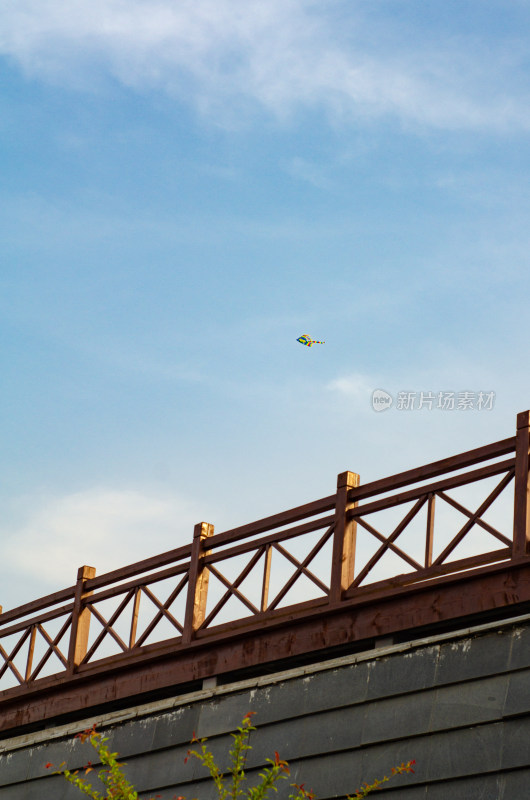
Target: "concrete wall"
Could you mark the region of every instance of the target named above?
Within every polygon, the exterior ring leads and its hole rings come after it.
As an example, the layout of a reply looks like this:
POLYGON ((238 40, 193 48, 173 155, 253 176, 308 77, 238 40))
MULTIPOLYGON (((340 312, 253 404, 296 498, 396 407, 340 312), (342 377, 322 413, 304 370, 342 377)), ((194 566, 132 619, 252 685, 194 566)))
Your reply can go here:
MULTIPOLYGON (((229 735, 249 710, 257 711, 247 765, 250 778, 276 750, 291 764, 291 779, 314 790, 318 798, 339 798, 356 790, 363 781, 381 777, 399 762, 416 759, 416 773, 395 778, 377 796, 401 800, 448 800, 522 800, 530 797, 530 615, 393 646, 233 684, 217 687, 43 731, 0 741, 0 800, 79 800, 83 795, 61 777, 48 775, 44 763, 66 761, 69 768, 82 767, 88 760, 95 761, 93 748, 74 739, 74 734, 95 722, 110 738, 109 744, 127 763, 126 773, 144 799, 159 794, 166 800, 176 795, 207 800, 216 796, 211 782, 196 759, 183 764, 192 733, 210 738, 210 745, 222 763, 232 741, 229 735)), ((278 800, 288 795, 290 781, 281 782, 278 800)))

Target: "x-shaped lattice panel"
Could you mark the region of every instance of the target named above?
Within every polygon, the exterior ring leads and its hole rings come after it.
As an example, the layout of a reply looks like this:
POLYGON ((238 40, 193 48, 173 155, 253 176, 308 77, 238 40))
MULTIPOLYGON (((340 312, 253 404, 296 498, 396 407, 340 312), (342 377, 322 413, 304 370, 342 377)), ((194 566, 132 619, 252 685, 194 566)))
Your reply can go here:
POLYGON ((387 538, 360 516, 355 515, 355 520, 382 543, 380 547, 359 573, 351 584, 353 588, 358 587, 379 561, 387 550, 391 550, 416 570, 420 570, 424 567, 395 544, 396 540, 422 508, 426 502, 430 501, 430 512, 427 522, 427 540, 426 554, 432 549, 432 528, 434 516, 434 498, 438 496, 469 519, 465 523, 434 562, 430 563, 430 557, 426 556, 425 567, 441 565, 476 523, 479 526, 497 538, 507 546, 511 546, 511 541, 492 526, 481 518, 486 511, 511 481, 514 475, 513 468, 500 481, 474 513, 441 490, 420 497, 414 505, 387 538))
POLYGON ((103 627, 83 659, 81 663, 88 663, 106 636, 110 635, 117 643, 124 652, 141 646, 159 623, 162 618, 167 619, 181 635, 183 628, 182 624, 170 613, 169 608, 187 583, 189 575, 185 574, 163 604, 150 588, 146 585, 142 585, 129 589, 108 621, 96 606, 97 598, 92 602, 90 598, 86 602, 86 606, 103 627), (142 592, 159 610, 138 639, 136 638, 138 617, 142 592), (129 642, 126 644, 113 627, 133 597, 129 642))
POLYGON ((4 659, 4 663, 0 670, 0 681, 9 668, 20 684, 34 681, 53 653, 59 658, 65 668, 67 667, 67 659, 57 645, 71 625, 72 617, 70 613, 53 640, 41 623, 34 624, 25 629, 17 643, 9 654, 5 650, 0 643, 0 653, 4 659), (47 649, 36 668, 32 672, 33 658, 37 633, 43 637, 48 646, 47 649), (17 655, 29 638, 28 651, 26 661, 25 676, 23 677, 13 662, 17 655))
POLYGON ((327 596, 330 589, 315 575, 307 567, 334 533, 331 525, 306 557, 301 562, 278 542, 264 544, 255 551, 246 565, 232 582, 211 562, 208 566, 209 571, 226 587, 226 591, 218 602, 202 623, 201 628, 207 628, 232 596, 235 597, 242 603, 254 614, 275 609, 302 574, 310 580, 327 596), (296 567, 295 571, 272 601, 268 603, 268 591, 271 563, 272 549, 276 550, 296 567), (264 558, 260 609, 258 608, 240 591, 239 587, 258 563, 263 556, 264 558))

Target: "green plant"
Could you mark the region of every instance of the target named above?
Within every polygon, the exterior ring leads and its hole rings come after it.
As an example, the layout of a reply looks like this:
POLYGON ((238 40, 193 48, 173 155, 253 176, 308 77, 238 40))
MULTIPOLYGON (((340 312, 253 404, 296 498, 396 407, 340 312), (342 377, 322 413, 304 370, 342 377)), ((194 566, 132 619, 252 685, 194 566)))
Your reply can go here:
MULTIPOLYGON (((247 751, 252 748, 248 743, 250 732, 257 729, 251 724, 251 716, 256 712, 248 712, 236 732, 231 734, 235 742, 229 753, 230 757, 229 772, 231 776, 229 786, 225 784, 224 777, 214 759, 213 755, 206 745, 207 738, 199 739, 193 736, 192 743, 197 742, 201 745, 201 753, 194 750, 189 750, 185 762, 187 762, 190 756, 194 756, 208 769, 218 791, 219 800, 237 800, 241 795, 246 794, 247 800, 264 800, 270 789, 276 790, 275 784, 278 780, 287 778, 290 774, 288 763, 280 759, 278 752, 275 752, 275 759, 265 759, 271 766, 265 768, 259 775, 261 781, 257 786, 248 788, 245 793, 242 787, 245 777, 244 769, 247 751)), ((303 785, 290 784, 297 790, 289 795, 289 800, 301 800, 315 797, 312 793, 305 790, 303 785)))
MULTIPOLYGON (((206 738, 199 739, 193 734, 192 743, 200 743, 200 752, 190 749, 185 759, 185 764, 191 756, 197 758, 208 770, 218 792, 219 800, 237 800, 244 795, 247 800, 264 800, 270 790, 277 791, 275 784, 281 779, 286 779, 290 774, 289 766, 276 751, 274 759, 265 759, 268 764, 259 775, 260 781, 255 787, 243 788, 246 778, 245 772, 246 754, 251 748, 249 738, 251 731, 256 730, 251 721, 251 717, 256 712, 249 712, 244 717, 241 724, 231 735, 235 741, 229 755, 228 778, 222 773, 206 743, 206 738)), ((105 796, 92 787, 85 778, 79 777, 79 769, 72 772, 67 769, 61 770, 65 762, 52 774, 61 774, 70 783, 76 786, 81 792, 95 800, 138 800, 138 793, 126 779, 121 768, 125 765, 117 761, 118 753, 111 753, 106 745, 108 738, 104 738, 94 727, 76 735, 83 743, 88 739, 98 754, 103 767, 97 775, 107 790, 105 796)), ((365 783, 354 795, 348 795, 346 800, 358 800, 379 789, 391 777, 386 776, 370 785, 365 783)), ((304 788, 304 784, 293 784, 288 800, 314 800, 314 794, 304 788)), ((412 768, 414 761, 410 761, 392 769, 391 776, 408 772, 415 772, 412 768)), ((94 769, 89 761, 84 768, 86 775, 94 769)), ((173 796, 173 800, 186 800, 182 797, 173 796)), ((49 769, 53 764, 47 763, 45 768, 49 769)))
POLYGON ((415 760, 411 760, 405 764, 403 761, 401 765, 391 768, 391 776, 385 776, 380 780, 376 779, 373 784, 369 785, 365 783, 353 796, 347 796, 347 800, 360 800, 373 791, 379 790, 382 784, 390 780, 393 775, 407 773, 412 773, 415 771, 411 766, 415 764, 415 760))
MULTIPOLYGON (((98 776, 108 792, 103 795, 92 787, 84 778, 78 777, 79 769, 72 772, 68 769, 62 770, 57 770, 52 774, 62 774, 67 781, 76 786, 83 793, 96 800, 138 800, 138 794, 132 785, 128 783, 122 770, 123 765, 117 761, 118 753, 111 753, 105 743, 109 740, 97 732, 95 726, 76 735, 83 743, 88 737, 92 745, 98 753, 101 763, 108 768, 98 771, 98 776)), ((85 768, 85 775, 94 770, 89 761, 85 768)), ((52 767, 52 763, 47 763, 46 768, 52 767)), ((58 766, 63 767, 64 762, 58 766)))
MULTIPOLYGON (((244 793, 240 786, 245 778, 244 769, 245 753, 252 748, 248 743, 250 732, 257 729, 251 724, 251 716, 256 712, 248 712, 243 719, 242 724, 235 733, 231 734, 234 739, 234 746, 230 752, 230 760, 231 788, 227 788, 223 780, 224 776, 220 771, 211 752, 205 745, 207 738, 199 739, 193 736, 192 743, 197 742, 201 744, 201 752, 189 750, 185 762, 191 756, 198 758, 209 771, 218 791, 219 800, 236 800, 244 793)), ((263 800, 269 789, 276 790, 275 784, 279 778, 287 778, 290 773, 288 763, 280 759, 279 754, 275 751, 275 759, 265 759, 271 766, 260 773, 261 782, 257 787, 249 788, 246 794, 247 800, 263 800)), ((390 777, 386 776, 370 785, 365 783, 354 795, 348 795, 346 800, 360 800, 373 791, 379 790, 382 784, 390 780, 392 776, 403 773, 414 772, 412 766, 416 762, 413 760, 392 768, 390 777)), ((289 800, 313 800, 314 794, 306 790, 303 785, 291 784, 295 791, 289 795, 289 800)))

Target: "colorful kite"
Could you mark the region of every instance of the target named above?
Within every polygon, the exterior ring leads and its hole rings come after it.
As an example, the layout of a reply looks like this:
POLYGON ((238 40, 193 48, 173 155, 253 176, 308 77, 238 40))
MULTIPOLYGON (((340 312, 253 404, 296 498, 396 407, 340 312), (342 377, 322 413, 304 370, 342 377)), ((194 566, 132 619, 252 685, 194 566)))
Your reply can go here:
POLYGON ((307 335, 303 335, 297 339, 297 341, 306 346, 310 347, 314 344, 321 344, 325 343, 325 341, 321 341, 313 340, 307 335))

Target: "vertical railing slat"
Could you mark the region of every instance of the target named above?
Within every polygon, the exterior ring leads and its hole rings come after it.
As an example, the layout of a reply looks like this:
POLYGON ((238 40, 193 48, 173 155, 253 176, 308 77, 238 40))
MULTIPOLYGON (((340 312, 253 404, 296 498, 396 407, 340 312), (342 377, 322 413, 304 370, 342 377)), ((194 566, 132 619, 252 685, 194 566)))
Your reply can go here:
POLYGON ((135 595, 134 599, 132 612, 130 633, 129 640, 129 649, 133 648, 136 640, 136 636, 139 613, 140 602, 141 598, 141 587, 137 587, 135 591, 135 595))
POLYGON ((426 568, 432 565, 433 542, 434 530, 435 500, 435 494, 431 492, 428 496, 427 518, 426 531, 425 565, 426 568))
POLYGON ((30 639, 29 643, 27 660, 26 667, 25 681, 27 682, 31 676, 33 660, 35 644, 36 634, 36 625, 33 625, 31 629, 30 639))
POLYGON ((265 550, 263 579, 260 609, 262 612, 266 610, 268 605, 269 588, 270 580, 270 575, 272 552, 272 546, 268 543, 265 550))

